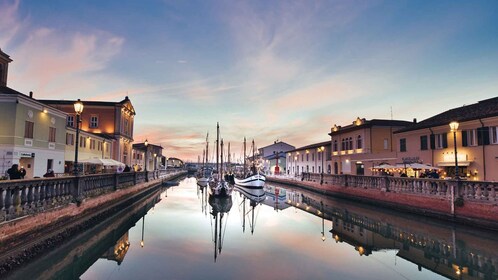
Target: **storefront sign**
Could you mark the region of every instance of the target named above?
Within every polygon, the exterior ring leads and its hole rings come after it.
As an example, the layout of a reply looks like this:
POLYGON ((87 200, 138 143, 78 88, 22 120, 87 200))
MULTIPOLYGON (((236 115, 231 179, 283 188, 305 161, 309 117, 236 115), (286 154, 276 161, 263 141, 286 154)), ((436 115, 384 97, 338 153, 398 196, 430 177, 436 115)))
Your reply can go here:
POLYGON ((21 152, 20 153, 20 157, 23 158, 33 158, 35 157, 35 153, 21 152))

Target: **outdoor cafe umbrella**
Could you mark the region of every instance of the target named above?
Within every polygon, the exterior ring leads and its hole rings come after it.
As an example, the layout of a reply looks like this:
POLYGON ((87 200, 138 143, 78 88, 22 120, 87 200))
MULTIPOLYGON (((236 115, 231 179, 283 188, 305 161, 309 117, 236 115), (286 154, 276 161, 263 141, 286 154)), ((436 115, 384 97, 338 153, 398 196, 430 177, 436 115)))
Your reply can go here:
POLYGON ((90 164, 100 165, 112 167, 112 166, 121 167, 119 166, 124 167, 125 165, 124 163, 117 161, 113 159, 92 158, 81 160, 80 161, 80 162, 90 164))

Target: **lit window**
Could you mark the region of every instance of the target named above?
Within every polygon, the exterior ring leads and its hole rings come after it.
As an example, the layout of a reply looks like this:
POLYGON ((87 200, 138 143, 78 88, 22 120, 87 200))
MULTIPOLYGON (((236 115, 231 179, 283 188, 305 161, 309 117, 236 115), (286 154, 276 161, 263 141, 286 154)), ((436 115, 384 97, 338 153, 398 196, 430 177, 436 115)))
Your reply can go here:
POLYGON ((74 145, 74 135, 70 133, 66 133, 66 145, 72 145, 70 146, 74 145))
POLYGON ((492 144, 498 144, 498 127, 494 126, 496 127, 490 127, 490 139, 492 144))

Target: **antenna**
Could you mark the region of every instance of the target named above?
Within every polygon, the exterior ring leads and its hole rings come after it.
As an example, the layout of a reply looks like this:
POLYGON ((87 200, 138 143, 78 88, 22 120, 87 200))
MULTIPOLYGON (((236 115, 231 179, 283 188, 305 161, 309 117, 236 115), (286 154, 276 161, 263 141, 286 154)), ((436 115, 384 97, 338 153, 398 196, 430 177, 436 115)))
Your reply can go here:
POLYGON ((392 106, 390 106, 390 110, 391 120, 393 120, 393 115, 392 106))

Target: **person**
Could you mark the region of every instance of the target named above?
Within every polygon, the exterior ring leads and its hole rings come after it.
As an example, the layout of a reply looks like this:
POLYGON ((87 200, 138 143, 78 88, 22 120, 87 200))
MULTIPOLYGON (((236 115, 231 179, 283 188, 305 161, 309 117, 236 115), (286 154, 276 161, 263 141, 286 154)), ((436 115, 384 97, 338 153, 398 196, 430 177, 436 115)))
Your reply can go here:
POLYGON ((7 171, 8 174, 10 179, 12 180, 17 179, 21 179, 21 173, 18 169, 18 164, 13 164, 11 168, 7 171))
POLYGON ((47 173, 46 173, 42 176, 46 178, 52 177, 55 177, 54 171, 52 169, 48 169, 47 173))
POLYGON ((21 179, 24 179, 26 175, 26 171, 22 165, 20 171, 21 175, 21 179))
POLYGON ((124 172, 130 172, 130 167, 127 165, 125 165, 125 167, 123 171, 124 172))
POLYGON ((403 172, 404 173, 401 173, 400 177, 407 177, 407 174, 403 172))

